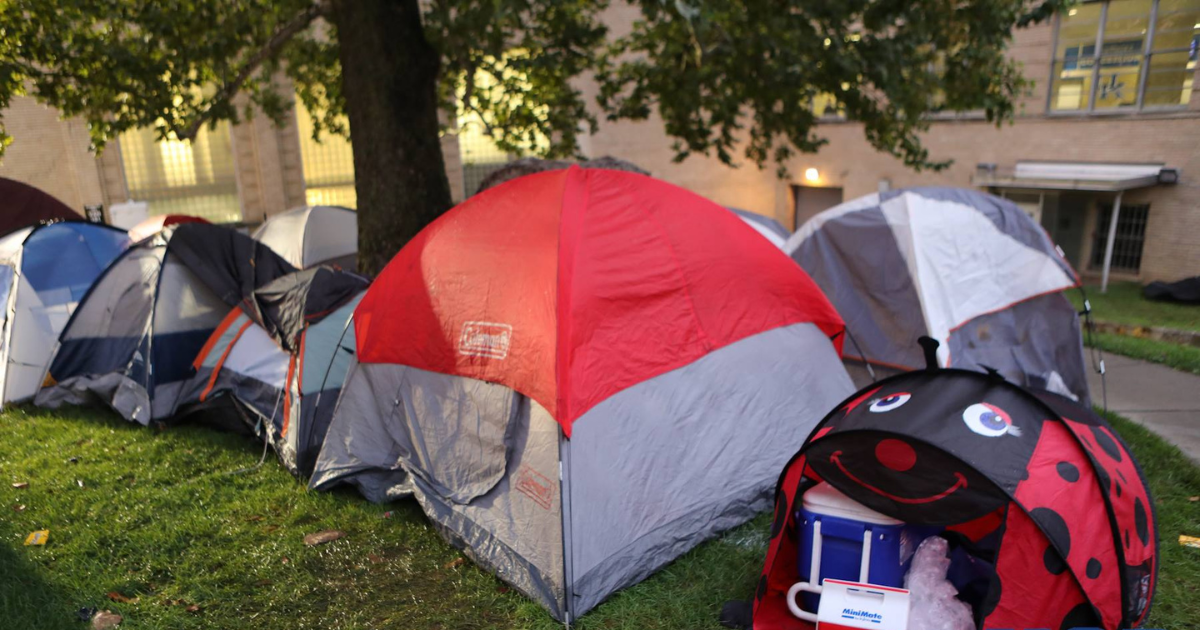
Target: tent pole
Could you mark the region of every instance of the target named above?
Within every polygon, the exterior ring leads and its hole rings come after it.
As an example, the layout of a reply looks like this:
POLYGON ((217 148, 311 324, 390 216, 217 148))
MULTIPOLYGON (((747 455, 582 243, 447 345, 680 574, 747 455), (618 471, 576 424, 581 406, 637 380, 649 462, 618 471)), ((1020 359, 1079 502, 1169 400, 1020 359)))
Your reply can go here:
POLYGON ((1123 191, 1118 191, 1113 207, 1111 215, 1103 266, 1102 274, 1101 293, 1106 293, 1108 284, 1118 222, 1120 213, 1123 191))

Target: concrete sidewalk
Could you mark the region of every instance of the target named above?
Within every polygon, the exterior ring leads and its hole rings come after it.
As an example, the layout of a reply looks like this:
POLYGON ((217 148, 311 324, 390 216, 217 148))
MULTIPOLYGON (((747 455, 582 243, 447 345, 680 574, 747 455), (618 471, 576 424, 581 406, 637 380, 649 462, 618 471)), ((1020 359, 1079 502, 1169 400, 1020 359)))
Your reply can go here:
MULTIPOLYGON (((1200 376, 1171 369, 1161 365, 1112 354, 1105 353, 1108 409, 1145 426, 1177 446, 1194 461, 1200 464, 1200 376)), ((1099 374, 1089 371, 1089 386, 1093 402, 1097 406, 1103 406, 1103 394, 1099 374)))

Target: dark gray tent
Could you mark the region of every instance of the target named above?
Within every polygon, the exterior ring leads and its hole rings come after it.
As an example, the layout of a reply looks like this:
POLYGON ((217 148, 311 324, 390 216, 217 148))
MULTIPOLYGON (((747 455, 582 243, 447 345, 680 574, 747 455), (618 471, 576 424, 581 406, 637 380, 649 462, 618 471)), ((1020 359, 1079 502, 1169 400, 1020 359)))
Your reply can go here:
POLYGON ((266 246, 232 229, 204 223, 189 223, 172 226, 128 249, 109 266, 82 300, 60 336, 59 347, 45 379, 49 386, 37 393, 36 404, 50 407, 100 400, 131 421, 147 424, 173 416, 179 405, 181 388, 192 375, 191 361, 231 307, 239 304, 258 287, 295 269, 266 246))
POLYGON ((45 221, 80 219, 81 215, 71 209, 53 196, 33 186, 7 178, 0 177, 0 235, 6 235, 10 232, 45 221))
POLYGON ((870 195, 841 204, 811 218, 789 239, 785 250, 810 274, 844 318, 850 338, 844 349, 853 374, 861 381, 863 372, 854 369, 853 360, 865 361, 885 371, 918 369, 924 362, 916 339, 927 334, 941 342, 938 358, 942 365, 974 369, 994 368, 1014 382, 1063 394, 1086 403, 1089 399, 1079 317, 1062 292, 1079 285, 1076 274, 1041 227, 1012 202, 982 192, 957 188, 911 188, 870 195))
POLYGON ((348 321, 369 283, 359 275, 319 266, 284 276, 257 290, 243 306, 233 308, 204 345, 194 362, 196 373, 183 390, 183 404, 201 407, 231 398, 246 421, 273 445, 282 462, 297 476, 308 477, 323 442, 349 366, 354 356, 355 334, 348 321))

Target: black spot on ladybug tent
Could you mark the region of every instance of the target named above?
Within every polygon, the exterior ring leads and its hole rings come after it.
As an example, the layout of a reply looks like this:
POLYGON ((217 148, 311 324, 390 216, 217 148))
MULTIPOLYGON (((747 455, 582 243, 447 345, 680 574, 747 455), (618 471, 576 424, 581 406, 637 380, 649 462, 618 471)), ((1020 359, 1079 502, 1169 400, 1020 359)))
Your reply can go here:
POLYGON ((1097 443, 1102 450, 1114 460, 1118 462, 1122 461, 1122 457, 1120 449, 1114 440, 1110 437, 1101 429, 1097 427, 1091 427, 1091 431, 1097 443))
POLYGON ((1080 474, 1078 468, 1069 462, 1061 461, 1055 466, 1060 477, 1066 481, 1072 483, 1076 482, 1080 478, 1080 474))
POLYGON ((1116 497, 1120 498, 1122 495, 1122 487, 1119 481, 1114 484, 1114 488, 1116 496, 1116 497))
POLYGON ((767 578, 764 574, 760 579, 756 592, 756 600, 761 601, 765 595, 767 590, 767 578))
POLYGON ((1094 579, 1098 578, 1102 570, 1102 566, 1099 560, 1095 558, 1090 558, 1086 566, 1086 576, 1090 579, 1094 579))
POLYGON ((1112 481, 1108 473, 1102 469, 1097 469, 1097 478, 1104 493, 1108 493, 1110 490, 1112 481))
POLYGON ((1124 545, 1128 550, 1131 546, 1130 533, 1127 528, 1124 532, 1124 545))
POLYGON ((1043 560, 1046 570, 1053 575, 1061 575, 1067 568, 1066 563, 1053 545, 1047 545, 1043 555, 1043 560))
POLYGON ((1063 557, 1069 556, 1071 545, 1071 537, 1069 529, 1064 519, 1054 509, 1042 507, 1033 509, 1029 513, 1030 517, 1038 524, 1053 544, 1061 553, 1063 557))
POLYGON ((1149 534, 1147 514, 1145 507, 1140 498, 1135 498, 1134 510, 1135 530, 1140 541, 1145 545, 1149 543, 1149 534))
POLYGON ((1119 468, 1115 471, 1120 480, 1126 483, 1127 484, 1129 483, 1123 473, 1119 468))
POLYGON ((781 492, 776 507, 776 511, 770 532, 770 538, 773 539, 779 535, 787 519, 789 507, 787 492, 781 492))
POLYGON ((1101 627, 1099 616, 1091 605, 1087 603, 1081 603, 1068 612, 1059 626, 1059 630, 1070 630, 1076 628, 1101 627))

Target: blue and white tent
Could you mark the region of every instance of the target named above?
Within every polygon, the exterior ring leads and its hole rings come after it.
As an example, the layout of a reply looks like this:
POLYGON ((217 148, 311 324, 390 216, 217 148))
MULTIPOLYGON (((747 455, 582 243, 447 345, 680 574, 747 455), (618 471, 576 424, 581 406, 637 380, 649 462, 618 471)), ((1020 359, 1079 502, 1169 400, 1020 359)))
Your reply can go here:
POLYGON ((144 425, 171 417, 177 409, 184 384, 192 377, 192 360, 228 312, 259 287, 295 269, 266 246, 234 230, 205 223, 186 223, 169 227, 129 248, 108 267, 79 305, 60 336, 59 347, 36 399, 38 405, 52 407, 96 401, 109 405, 127 419, 144 425))
POLYGON ((59 335, 81 299, 101 273, 127 247, 128 241, 125 231, 98 224, 71 221, 45 224, 23 228, 0 238, 0 302, 5 308, 0 314, 0 405, 32 398, 41 386, 44 373, 59 335))

